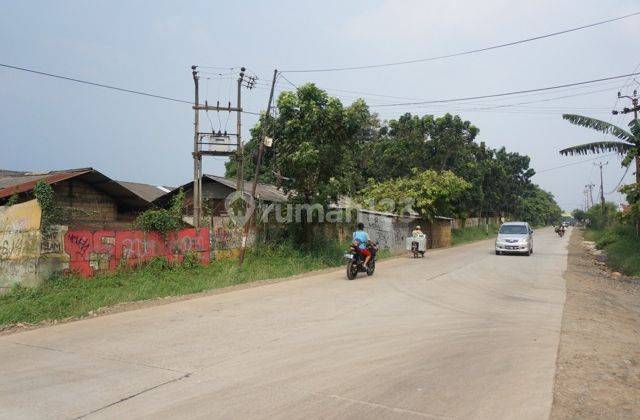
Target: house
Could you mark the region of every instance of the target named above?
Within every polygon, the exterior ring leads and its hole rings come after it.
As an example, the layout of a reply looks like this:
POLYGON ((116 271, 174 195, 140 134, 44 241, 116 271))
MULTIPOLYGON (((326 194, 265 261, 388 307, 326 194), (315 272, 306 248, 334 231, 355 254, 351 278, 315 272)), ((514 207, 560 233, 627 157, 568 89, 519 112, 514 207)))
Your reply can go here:
POLYGON ((149 208, 151 201, 167 191, 161 190, 155 187, 158 191, 154 194, 152 187, 141 184, 116 181, 92 168, 81 168, 46 172, 31 172, 4 170, 0 170, 0 205, 4 205, 13 196, 17 197, 19 203, 33 198, 33 189, 38 182, 43 181, 52 186, 55 197, 55 205, 62 210, 59 222, 74 228, 112 228, 129 226, 136 216, 141 212, 149 208))
MULTIPOLYGON (((202 188, 203 206, 205 210, 205 215, 217 217, 226 215, 225 200, 228 196, 236 191, 237 187, 237 180, 214 175, 204 174, 202 177, 202 188)), ((193 181, 190 181, 154 200, 153 204, 162 207, 167 205, 172 197, 181 189, 185 192, 185 214, 189 216, 193 216, 193 181)), ((272 185, 268 184, 258 183, 256 187, 256 192, 255 196, 256 200, 265 203, 279 203, 286 202, 287 198, 283 191, 272 185)), ((251 181, 244 181, 244 191, 251 191, 253 184, 251 181)))

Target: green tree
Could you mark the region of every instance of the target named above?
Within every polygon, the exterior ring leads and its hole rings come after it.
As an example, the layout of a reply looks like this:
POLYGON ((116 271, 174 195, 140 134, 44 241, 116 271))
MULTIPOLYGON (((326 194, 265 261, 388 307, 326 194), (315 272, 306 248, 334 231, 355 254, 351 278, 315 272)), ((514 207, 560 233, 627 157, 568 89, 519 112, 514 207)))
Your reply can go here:
POLYGON ((449 171, 438 172, 431 170, 422 171, 414 169, 411 177, 399 178, 376 183, 372 181, 361 193, 360 200, 364 204, 373 203, 375 208, 382 211, 391 211, 401 214, 406 210, 405 204, 412 203, 411 208, 416 211, 424 218, 431 219, 439 215, 447 216, 453 214, 455 200, 466 190, 472 186, 468 182, 449 171))
POLYGON ((273 171, 283 177, 282 187, 292 198, 294 202, 326 205, 337 200, 340 195, 347 194, 354 191, 357 184, 359 171, 358 162, 354 158, 354 150, 360 150, 359 139, 366 136, 366 126, 371 117, 364 102, 358 101, 346 109, 337 98, 332 98, 312 84, 302 85, 296 92, 282 92, 277 102, 278 115, 269 126, 269 133, 274 139, 274 158, 270 164, 273 171))
POLYGON ((541 189, 538 185, 533 185, 526 190, 522 197, 520 206, 517 211, 513 216, 519 220, 525 221, 534 226, 541 226, 559 223, 562 216, 562 210, 557 204, 552 194, 541 189))
POLYGON ((584 210, 577 208, 573 210, 571 214, 576 221, 580 223, 584 222, 587 217, 586 213, 584 210))

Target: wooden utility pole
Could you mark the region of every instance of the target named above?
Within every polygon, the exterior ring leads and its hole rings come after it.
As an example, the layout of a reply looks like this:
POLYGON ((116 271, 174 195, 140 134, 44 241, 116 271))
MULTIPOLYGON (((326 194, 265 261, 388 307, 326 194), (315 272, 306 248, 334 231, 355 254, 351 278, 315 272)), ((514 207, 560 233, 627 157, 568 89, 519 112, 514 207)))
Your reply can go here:
MULTIPOLYGON (((270 93, 264 122, 261 126, 260 135, 260 141, 254 175, 254 179, 251 188, 251 197, 255 197, 259 176, 261 162, 264 151, 264 142, 266 135, 267 125, 269 124, 271 108, 278 71, 276 68, 274 71, 270 93)), ((242 238, 241 248, 239 253, 238 266, 241 267, 243 263, 246 249, 246 244, 250 228, 255 216, 255 209, 250 218, 245 223, 242 238)))
POLYGON ((201 213, 201 156, 199 148, 199 140, 200 136, 199 129, 199 78, 196 65, 191 66, 195 88, 194 111, 194 152, 193 150, 194 167, 193 202, 193 222, 196 229, 200 229, 201 213))

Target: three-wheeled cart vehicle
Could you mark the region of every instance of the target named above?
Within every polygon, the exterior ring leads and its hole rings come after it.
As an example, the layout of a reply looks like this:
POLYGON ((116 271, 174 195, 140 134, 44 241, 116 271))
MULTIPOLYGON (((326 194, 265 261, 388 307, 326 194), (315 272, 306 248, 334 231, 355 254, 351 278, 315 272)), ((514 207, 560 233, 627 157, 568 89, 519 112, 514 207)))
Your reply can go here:
POLYGON ((412 253, 414 258, 420 257, 424 257, 427 247, 427 239, 426 235, 422 234, 423 235, 411 236, 406 238, 406 249, 412 253))

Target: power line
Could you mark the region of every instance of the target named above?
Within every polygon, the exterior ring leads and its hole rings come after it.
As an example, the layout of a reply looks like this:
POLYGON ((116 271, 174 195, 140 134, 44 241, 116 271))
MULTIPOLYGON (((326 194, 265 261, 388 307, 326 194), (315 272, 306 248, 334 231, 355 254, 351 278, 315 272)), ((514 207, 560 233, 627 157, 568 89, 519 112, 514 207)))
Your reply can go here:
POLYGON ((279 72, 278 76, 283 78, 286 81, 293 87, 296 89, 298 89, 298 86, 296 85, 287 78, 285 77, 283 73, 279 72))
POLYGON ((443 55, 426 58, 416 59, 394 62, 378 64, 355 66, 345 67, 323 68, 292 70, 284 70, 284 72, 293 73, 330 72, 370 69, 410 64, 440 60, 466 55, 478 53, 525 43, 561 35, 613 22, 640 15, 640 11, 629 14, 577 27, 515 41, 495 45, 481 48, 443 55))
POLYGON ((536 171, 536 175, 537 174, 554 170, 559 169, 566 167, 580 164, 590 162, 594 160, 600 159, 604 157, 608 157, 618 155, 615 153, 611 153, 613 154, 610 154, 599 156, 592 158, 580 161, 566 164, 546 169, 538 171, 536 171))
POLYGON ((191 101, 173 98, 169 97, 145 92, 122 88, 110 85, 103 84, 55 74, 35 70, 6 64, 0 63, 0 67, 2 67, 37 74, 43 76, 50 77, 83 84, 110 89, 127 93, 134 94, 181 103, 193 104, 193 102, 191 101))
MULTIPOLYGON (((75 78, 56 74, 39 71, 27 68, 0 63, 0 67, 3 67, 39 75, 73 82, 117 91, 132 94, 175 102, 193 105, 193 101, 179 99, 161 95, 154 94, 146 92, 128 89, 119 87, 75 78)), ((260 115, 259 112, 243 111, 243 113, 254 115, 260 115)))
POLYGON ((421 105, 429 104, 442 103, 456 102, 479 99, 502 97, 528 93, 546 91, 569 87, 577 86, 594 83, 618 79, 640 74, 640 73, 632 73, 623 75, 572 83, 539 88, 515 91, 469 97, 423 101, 417 102, 410 102, 373 105, 377 107, 389 107, 421 105))

